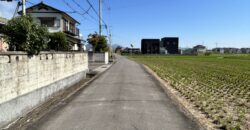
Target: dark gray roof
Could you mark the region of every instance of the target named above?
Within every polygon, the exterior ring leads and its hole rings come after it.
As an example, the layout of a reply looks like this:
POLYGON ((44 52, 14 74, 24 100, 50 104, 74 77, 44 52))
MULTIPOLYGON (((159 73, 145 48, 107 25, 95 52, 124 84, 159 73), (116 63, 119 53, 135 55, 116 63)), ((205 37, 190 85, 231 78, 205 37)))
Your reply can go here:
MULTIPOLYGON (((44 3, 45 2, 41 2, 37 4, 29 7, 27 8, 26 9, 27 14, 28 12, 28 11, 35 7, 38 7, 36 6, 51 8, 53 11, 54 9, 57 13, 61 13, 65 15, 70 18, 77 23, 80 24, 78 21, 65 12, 61 10, 55 8, 44 3)), ((22 14, 22 10, 17 13, 22 14)))
POLYGON ((195 49, 206 49, 206 47, 202 45, 198 45, 193 47, 195 49))

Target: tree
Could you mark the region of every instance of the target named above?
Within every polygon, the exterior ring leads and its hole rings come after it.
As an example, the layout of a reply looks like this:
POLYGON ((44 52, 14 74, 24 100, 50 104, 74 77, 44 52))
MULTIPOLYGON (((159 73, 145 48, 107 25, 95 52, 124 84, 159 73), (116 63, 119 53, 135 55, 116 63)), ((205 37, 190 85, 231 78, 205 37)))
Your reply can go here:
POLYGON ((25 51, 29 54, 37 54, 41 51, 47 48, 48 39, 49 33, 47 28, 45 27, 39 26, 38 24, 34 23, 32 17, 28 15, 26 16, 24 16, 16 17, 10 20, 7 24, 7 25, 2 28, 2 31, 5 36, 5 39, 9 46, 9 50, 12 51, 25 51))
POLYGON ((48 48, 51 50, 62 51, 69 50, 71 46, 70 45, 67 41, 65 34, 62 32, 54 32, 56 33, 51 33, 49 36, 50 40, 48 44, 48 48))
POLYGON ((110 49, 108 49, 107 40, 105 36, 97 35, 99 34, 95 33, 93 34, 89 34, 88 39, 87 38, 88 43, 92 45, 93 47, 93 51, 96 52, 106 52, 110 49))

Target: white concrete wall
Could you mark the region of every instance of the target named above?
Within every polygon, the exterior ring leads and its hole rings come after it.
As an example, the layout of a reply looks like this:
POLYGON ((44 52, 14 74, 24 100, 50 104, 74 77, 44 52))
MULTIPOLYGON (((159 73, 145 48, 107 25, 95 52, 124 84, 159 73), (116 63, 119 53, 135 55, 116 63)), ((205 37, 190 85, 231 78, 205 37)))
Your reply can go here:
POLYGON ((36 56, 29 57, 25 54, 0 54, 0 128, 16 118, 29 111, 34 107, 38 105, 43 102, 56 92, 67 87, 69 87, 86 77, 86 74, 88 70, 88 57, 86 53, 68 53, 56 54, 47 53, 36 56))
POLYGON ((104 56, 105 54, 105 59, 104 63, 107 64, 109 63, 109 54, 110 53, 106 52, 105 52, 104 56))
POLYGON ((108 64, 109 62, 109 57, 108 52, 104 52, 106 53, 89 53, 89 63, 99 63, 108 64))

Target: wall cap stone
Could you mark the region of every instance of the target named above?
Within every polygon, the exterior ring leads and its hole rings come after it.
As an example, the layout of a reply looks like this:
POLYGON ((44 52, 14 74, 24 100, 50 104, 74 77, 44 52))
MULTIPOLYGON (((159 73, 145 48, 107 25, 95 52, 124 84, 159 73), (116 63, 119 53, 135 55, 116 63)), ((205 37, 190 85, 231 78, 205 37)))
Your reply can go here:
MULTIPOLYGON (((84 53, 85 54, 86 53, 87 55, 87 52, 75 51, 43 51, 41 52, 37 55, 46 54, 75 54, 84 53)), ((9 51, 5 52, 0 52, 0 55, 29 55, 25 52, 21 51, 9 51)))

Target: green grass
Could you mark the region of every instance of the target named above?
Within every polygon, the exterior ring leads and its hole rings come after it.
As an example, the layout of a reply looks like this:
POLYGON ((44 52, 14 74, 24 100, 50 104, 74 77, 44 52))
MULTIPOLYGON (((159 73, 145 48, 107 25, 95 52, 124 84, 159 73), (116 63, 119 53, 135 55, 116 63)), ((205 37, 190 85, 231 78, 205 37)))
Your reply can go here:
POLYGON ((173 56, 151 55, 141 55, 135 56, 129 57, 136 61, 144 64, 150 67, 154 71, 163 79, 167 81, 186 98, 191 102, 202 112, 216 123, 222 125, 222 128, 229 129, 246 129, 247 126, 245 126, 247 121, 246 115, 250 110, 249 106, 250 100, 250 55, 222 55, 200 56, 173 56))

